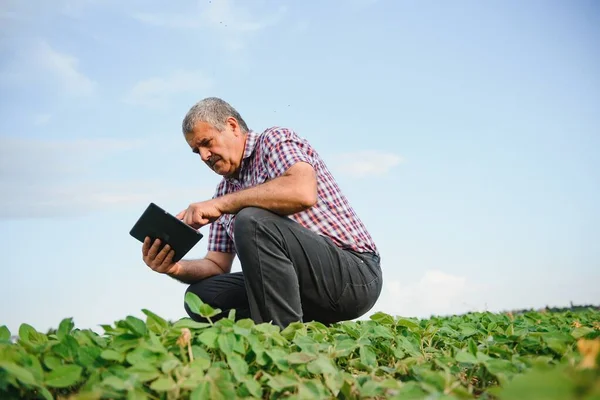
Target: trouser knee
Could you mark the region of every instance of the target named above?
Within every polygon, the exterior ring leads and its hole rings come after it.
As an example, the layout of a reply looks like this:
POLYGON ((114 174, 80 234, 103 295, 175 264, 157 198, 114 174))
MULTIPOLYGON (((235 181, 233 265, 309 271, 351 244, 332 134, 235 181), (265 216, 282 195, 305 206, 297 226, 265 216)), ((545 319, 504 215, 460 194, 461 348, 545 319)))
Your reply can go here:
POLYGON ((248 233, 253 231, 257 224, 262 218, 276 215, 270 211, 261 208, 255 207, 245 207, 237 213, 235 217, 234 232, 234 237, 241 239, 241 238, 248 239, 248 233))
POLYGON ((275 231, 269 228, 273 223, 277 224, 281 217, 270 211, 261 208, 253 207, 246 207, 236 214, 234 226, 234 242, 238 256, 244 268, 244 261, 251 259, 256 252, 258 247, 263 247, 268 242, 277 239, 274 235, 275 231))

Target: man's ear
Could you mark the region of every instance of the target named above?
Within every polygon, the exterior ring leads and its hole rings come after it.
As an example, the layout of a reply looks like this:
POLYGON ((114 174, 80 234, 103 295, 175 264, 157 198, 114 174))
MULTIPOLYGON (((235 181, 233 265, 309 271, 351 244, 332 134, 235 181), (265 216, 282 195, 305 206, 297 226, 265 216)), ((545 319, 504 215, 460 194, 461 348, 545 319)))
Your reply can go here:
POLYGON ((239 129, 239 125, 237 120, 233 117, 229 117, 226 121, 227 125, 231 128, 235 135, 236 136, 242 135, 241 134, 241 130, 239 129))

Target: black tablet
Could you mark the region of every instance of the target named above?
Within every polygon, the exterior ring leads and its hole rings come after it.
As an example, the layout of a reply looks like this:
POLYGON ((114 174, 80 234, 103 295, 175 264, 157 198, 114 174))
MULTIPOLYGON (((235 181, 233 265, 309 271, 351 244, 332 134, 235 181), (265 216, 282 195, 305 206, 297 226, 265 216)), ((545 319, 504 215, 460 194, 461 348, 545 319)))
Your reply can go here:
POLYGON ((196 245, 203 236, 200 232, 185 223, 153 203, 151 202, 130 231, 130 235, 143 243, 146 237, 150 237, 153 243, 155 239, 161 239, 161 249, 165 244, 169 244, 174 251, 173 261, 176 262, 182 259, 188 253, 190 249, 196 245))

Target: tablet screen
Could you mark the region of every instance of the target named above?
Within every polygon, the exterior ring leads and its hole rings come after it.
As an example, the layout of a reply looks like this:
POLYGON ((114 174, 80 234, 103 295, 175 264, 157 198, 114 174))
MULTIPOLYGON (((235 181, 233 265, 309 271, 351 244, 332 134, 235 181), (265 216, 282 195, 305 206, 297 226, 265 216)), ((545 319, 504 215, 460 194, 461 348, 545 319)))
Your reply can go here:
POLYGON ((166 211, 154 203, 150 203, 149 205, 131 229, 130 235, 143 243, 146 237, 150 237, 153 241, 156 239, 161 239, 162 245, 169 244, 174 251, 173 261, 176 262, 182 259, 200 240, 204 236, 199 231, 193 228, 166 211))

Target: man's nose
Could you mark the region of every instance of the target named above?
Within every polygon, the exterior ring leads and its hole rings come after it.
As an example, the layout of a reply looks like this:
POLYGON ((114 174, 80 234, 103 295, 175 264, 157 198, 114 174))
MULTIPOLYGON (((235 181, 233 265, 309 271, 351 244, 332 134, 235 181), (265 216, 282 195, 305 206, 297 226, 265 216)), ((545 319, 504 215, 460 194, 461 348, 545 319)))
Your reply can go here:
POLYGON ((210 152, 208 150, 204 149, 200 149, 200 154, 203 161, 208 161, 210 157, 210 152))

